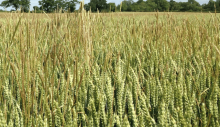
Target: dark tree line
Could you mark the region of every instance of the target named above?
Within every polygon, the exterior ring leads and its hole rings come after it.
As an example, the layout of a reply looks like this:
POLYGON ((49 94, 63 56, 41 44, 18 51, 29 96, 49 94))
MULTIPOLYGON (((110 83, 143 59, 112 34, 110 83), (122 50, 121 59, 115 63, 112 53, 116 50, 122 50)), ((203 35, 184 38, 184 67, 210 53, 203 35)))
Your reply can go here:
POLYGON ((93 12, 97 11, 97 9, 100 11, 120 11, 120 7, 121 9, 121 11, 127 11, 140 12, 144 12, 161 11, 166 11, 183 12, 187 11, 191 12, 202 11, 215 11, 215 8, 219 13, 220 11, 220 0, 212 1, 214 0, 208 0, 210 1, 206 4, 201 5, 195 0, 188 0, 188 2, 177 2, 174 0, 166 1, 168 0, 139 0, 136 2, 135 2, 132 0, 123 0, 121 5, 115 5, 115 3, 107 3, 106 0, 90 0, 90 2, 84 6, 87 11, 91 9, 93 12))
POLYGON ((12 7, 16 9, 14 10, 18 10, 20 7, 24 12, 25 10, 25 12, 29 10, 30 2, 30 0, 6 0, 2 1, 2 3, 0 5, 1 6, 7 8, 8 7, 12 7))
MULTIPOLYGON (((42 10, 46 12, 53 12, 58 9, 60 10, 62 7, 62 10, 73 12, 74 12, 76 8, 76 4, 79 2, 76 0, 40 0, 39 2, 38 0, 40 7, 36 6, 33 7, 33 11, 34 10, 37 12, 41 12, 42 10)), ((14 10, 19 10, 17 9, 22 8, 26 13, 29 9, 30 4, 30 0, 4 0, 0 5, 0 6, 4 7, 8 8, 6 7, 12 7, 16 9, 14 10)))
POLYGON ((53 11, 58 9, 59 11, 62 7, 62 10, 73 12, 74 12, 76 8, 75 8, 77 3, 79 2, 76 0, 41 0, 40 2, 39 0, 39 5, 41 5, 39 8, 39 10, 44 10, 46 12, 53 12, 53 11))
MULTIPOLYGON (((92 12, 96 12, 98 9, 100 12, 119 11, 123 11, 144 12, 161 11, 165 11, 182 12, 189 11, 193 12, 200 11, 213 11, 217 10, 217 12, 220 12, 220 0, 209 0, 209 2, 205 4, 201 5, 195 0, 188 0, 188 2, 177 2, 173 0, 168 1, 166 0, 137 0, 139 1, 135 2, 132 0, 123 0, 121 4, 117 5, 114 3, 107 3, 107 0, 90 0, 89 4, 85 4, 84 8, 88 11, 91 9, 92 12)), ((58 9, 61 9, 67 11, 74 12, 76 8, 76 4, 79 3, 78 0, 40 0, 39 3, 40 7, 36 6, 32 8, 37 12, 41 12, 42 10, 46 12, 53 12, 58 9)), ((5 7, 10 7, 10 6, 16 9, 22 8, 24 11, 28 11, 29 9, 30 4, 30 0, 4 0, 0 5, 0 6, 5 7)))

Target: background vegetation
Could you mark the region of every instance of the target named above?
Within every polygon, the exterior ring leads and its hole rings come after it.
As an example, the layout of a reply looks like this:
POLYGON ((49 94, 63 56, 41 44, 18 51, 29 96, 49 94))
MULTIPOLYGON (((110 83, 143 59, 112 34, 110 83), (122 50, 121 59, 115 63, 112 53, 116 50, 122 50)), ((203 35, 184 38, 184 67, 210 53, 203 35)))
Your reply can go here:
MULTIPOLYGON (((194 0, 188 0, 188 2, 177 2, 173 0, 168 1, 166 0, 137 0, 139 1, 135 2, 132 0, 123 0, 121 4, 117 5, 114 3, 109 2, 108 4, 106 0, 90 0, 90 2, 84 6, 85 10, 90 11, 90 7, 92 12, 97 12, 97 8, 100 12, 113 12, 117 11, 128 12, 151 12, 160 11, 185 12, 201 12, 199 11, 208 12, 210 11, 213 12, 215 11, 220 12, 220 0, 212 1, 214 0, 209 0, 209 2, 205 4, 201 5, 200 5, 198 1, 194 0)), ((48 13, 53 12, 58 9, 62 8, 63 11, 67 11, 74 12, 76 8, 76 4, 80 3, 79 2, 78 0, 40 0, 39 3, 40 7, 34 5, 33 10, 37 10, 34 12, 42 12, 42 10, 48 13)), ((11 6, 12 7, 16 10, 22 7, 25 12, 28 12, 30 4, 30 0, 4 0, 1 4, 2 7, 7 7, 11 6)))

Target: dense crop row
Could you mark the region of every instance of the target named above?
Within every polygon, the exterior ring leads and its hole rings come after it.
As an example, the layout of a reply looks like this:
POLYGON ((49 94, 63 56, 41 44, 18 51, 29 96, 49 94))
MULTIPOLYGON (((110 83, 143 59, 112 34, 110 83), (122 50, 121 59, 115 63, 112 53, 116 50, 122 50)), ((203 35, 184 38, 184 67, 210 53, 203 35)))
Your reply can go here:
POLYGON ((92 14, 84 12, 80 14, 41 14, 47 17, 40 19, 35 18, 36 14, 23 16, 23 14, 9 14, 5 19, 1 19, 0 28, 0 126, 16 127, 31 126, 41 127, 64 126, 86 126, 90 127, 107 126, 127 127, 144 126, 184 126, 219 126, 220 102, 220 98, 219 89, 220 85, 219 36, 219 22, 218 15, 206 14, 188 15, 184 18, 178 15, 170 13, 155 13, 155 15, 147 15, 143 17, 119 17, 124 13, 106 14, 92 14))

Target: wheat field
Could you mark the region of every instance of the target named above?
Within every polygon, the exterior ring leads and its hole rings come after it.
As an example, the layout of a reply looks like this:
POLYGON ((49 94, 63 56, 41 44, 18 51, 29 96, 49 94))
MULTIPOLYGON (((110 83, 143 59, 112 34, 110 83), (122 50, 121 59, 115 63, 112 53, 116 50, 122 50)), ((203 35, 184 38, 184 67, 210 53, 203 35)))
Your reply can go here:
POLYGON ((94 13, 82 11, 82 13, 56 13, 48 14, 44 13, 40 14, 30 13, 0 13, 0 110, 0 123, 1 127, 104 127, 192 127, 206 126, 218 127, 220 120, 219 116, 220 112, 220 95, 219 91, 220 83, 220 22, 219 20, 220 14, 206 13, 179 13, 165 12, 143 13, 94 13))

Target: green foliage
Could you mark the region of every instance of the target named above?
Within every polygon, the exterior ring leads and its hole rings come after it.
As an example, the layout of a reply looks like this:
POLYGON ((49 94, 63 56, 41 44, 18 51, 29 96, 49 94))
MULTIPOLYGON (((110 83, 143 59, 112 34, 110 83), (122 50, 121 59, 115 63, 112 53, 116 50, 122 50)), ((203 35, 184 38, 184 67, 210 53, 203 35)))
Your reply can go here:
POLYGON ((40 9, 47 12, 53 12, 56 7, 55 2, 55 0, 41 0, 40 2, 39 0, 39 5, 41 5, 40 9))
POLYGON ((90 2, 88 4, 89 7, 91 7, 91 11, 94 12, 98 11, 97 10, 97 8, 100 12, 107 9, 108 7, 107 1, 105 0, 90 0, 90 2))
POLYGON ((78 3, 78 1, 76 0, 41 0, 40 2, 39 0, 40 9, 45 11, 46 12, 54 12, 56 9, 56 11, 60 11, 61 8, 64 11, 74 12, 75 10, 76 3, 78 3))
POLYGON ((115 12, 116 7, 115 3, 108 3, 107 7, 107 11, 108 10, 112 12, 115 12))
POLYGON ((181 9, 181 5, 177 2, 173 0, 170 0, 169 4, 170 2, 170 9, 168 10, 173 11, 179 11, 181 9))
POLYGON ((147 0, 146 2, 146 6, 145 11, 147 12, 151 12, 156 11, 157 6, 155 2, 152 0, 147 0))
MULTIPOLYGON (((133 5, 136 3, 132 0, 126 0, 122 1, 122 4, 121 11, 137 11, 133 8, 135 7, 133 5)), ((119 8, 119 6, 117 7, 119 8)), ((118 10, 119 10, 120 9, 118 9, 118 10)))
POLYGON ((70 12, 74 12, 76 8, 76 4, 79 2, 76 0, 70 0, 66 2, 65 5, 67 6, 64 6, 64 9, 69 11, 70 12))
POLYGON ((197 1, 193 0, 188 0, 188 4, 186 8, 188 12, 189 11, 201 11, 201 9, 200 5, 197 1))
POLYGON ((33 6, 33 10, 39 11, 40 10, 38 6, 33 6))
MULTIPOLYGON (((218 11, 220 11, 220 1, 218 0, 216 2, 212 0, 209 1, 208 4, 205 4, 201 5, 195 0, 190 0, 187 2, 177 2, 173 0, 170 0, 169 2, 166 0, 150 0, 142 1, 144 0, 139 0, 136 2, 135 2, 132 0, 123 0, 122 3, 121 11, 125 11, 142 12, 154 12, 158 10, 159 11, 165 11, 182 12, 188 12, 186 11, 193 12, 197 12, 202 10, 205 11, 215 11, 215 9, 218 11)), ((117 10, 121 9, 120 8, 120 5, 117 5, 117 10)))
POLYGON ((27 12, 30 10, 30 0, 20 0, 20 6, 22 7, 22 11, 27 12))
POLYGON ((41 13, 43 11, 41 10, 40 9, 38 6, 33 6, 32 14, 33 12, 36 13, 41 13))
POLYGON ((208 4, 204 4, 203 7, 204 10, 207 11, 215 11, 215 4, 217 8, 219 8, 219 4, 218 3, 220 2, 216 1, 216 2, 212 0, 209 0, 208 4))
POLYGON ((15 7, 15 10, 17 10, 21 7, 23 11, 27 12, 29 9, 30 4, 30 0, 6 0, 2 1, 2 2, 0 6, 7 8, 7 7, 11 7, 11 5, 14 9, 15 7))
POLYGON ((169 9, 169 2, 168 4, 167 0, 152 0, 156 3, 157 7, 157 10, 162 11, 168 11, 169 9))
POLYGON ((64 0, 55 0, 54 2, 55 8, 54 9, 58 10, 62 8, 63 9, 65 9, 66 5, 66 1, 64 0))

